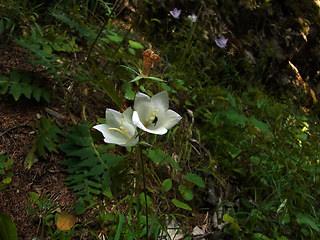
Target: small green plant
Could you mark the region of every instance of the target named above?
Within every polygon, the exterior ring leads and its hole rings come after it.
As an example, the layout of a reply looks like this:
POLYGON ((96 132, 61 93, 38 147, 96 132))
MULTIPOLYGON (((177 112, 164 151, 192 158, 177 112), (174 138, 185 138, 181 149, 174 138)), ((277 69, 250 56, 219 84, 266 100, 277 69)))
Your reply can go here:
POLYGON ((27 169, 31 168, 32 164, 37 161, 37 157, 44 157, 46 153, 46 150, 50 152, 57 152, 56 144, 59 142, 58 135, 62 133, 62 132, 50 117, 47 118, 46 116, 41 116, 38 126, 38 133, 30 150, 25 160, 24 164, 27 169))
POLYGON ((29 215, 32 217, 33 221, 37 222, 38 226, 36 235, 40 234, 40 235, 43 239, 45 232, 45 230, 48 230, 50 234, 52 231, 51 229, 53 225, 54 227, 55 221, 55 216, 54 211, 58 208, 53 206, 51 199, 50 199, 45 196, 41 196, 38 194, 34 192, 29 192, 29 204, 28 204, 26 209, 29 215))
POLYGON ((119 157, 107 152, 110 149, 102 145, 95 146, 90 131, 91 126, 87 122, 83 122, 81 125, 77 125, 70 127, 70 132, 62 134, 67 140, 63 143, 58 146, 66 154, 67 159, 61 163, 66 166, 66 170, 70 175, 66 180, 66 182, 75 192, 81 196, 78 201, 76 208, 77 213, 79 214, 83 213, 85 209, 85 205, 84 200, 90 204, 94 203, 95 196, 102 194, 111 197, 112 193, 111 181, 118 181, 123 178, 126 171, 125 172, 121 163, 124 161, 124 157, 119 157))
POLYGON ((0 154, 0 174, 1 178, 0 187, 0 191, 6 188, 11 181, 13 176, 13 174, 10 170, 14 162, 12 158, 10 158, 8 159, 6 155, 2 154, 0 154))
POLYGON ((59 213, 62 209, 58 206, 54 205, 51 199, 45 196, 41 196, 35 192, 29 192, 29 203, 26 209, 29 215, 31 216, 32 220, 38 224, 37 232, 33 233, 41 239, 46 239, 46 237, 50 237, 50 239, 57 239, 70 240, 75 233, 74 228, 70 229, 74 224, 68 227, 68 230, 63 231, 58 227, 63 228, 68 225, 67 221, 69 216, 73 216, 69 214, 66 217, 66 212, 59 213))
POLYGON ((45 100, 46 102, 50 102, 51 93, 45 88, 40 86, 40 81, 34 77, 33 78, 29 72, 20 73, 15 70, 11 71, 9 77, 4 76, 0 76, 0 94, 10 93, 14 98, 17 102, 22 95, 29 99, 32 97, 39 102, 41 98, 45 100))
POLYGON ((0 213, 0 240, 17 240, 18 238, 17 230, 14 221, 12 221, 11 217, 7 214, 0 213))

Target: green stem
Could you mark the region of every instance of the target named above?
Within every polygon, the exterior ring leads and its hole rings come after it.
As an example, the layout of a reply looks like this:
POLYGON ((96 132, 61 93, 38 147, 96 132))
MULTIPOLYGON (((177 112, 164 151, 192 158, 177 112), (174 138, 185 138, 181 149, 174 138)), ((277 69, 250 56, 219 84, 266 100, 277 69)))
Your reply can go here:
POLYGON ((145 165, 141 152, 141 150, 139 146, 136 147, 138 157, 141 162, 141 169, 143 177, 143 189, 145 201, 145 205, 146 223, 146 234, 148 240, 149 238, 149 231, 148 214, 148 206, 147 201, 146 184, 145 166, 145 165))
MULTIPOLYGON (((118 46, 115 50, 110 58, 110 59, 114 59, 113 58, 119 50, 125 41, 127 37, 133 28, 134 26, 137 22, 137 20, 136 20, 127 31, 125 35, 120 43, 119 45, 118 43, 118 46)), ((110 62, 111 61, 107 61, 107 62, 104 66, 102 72, 102 73, 105 72, 105 71, 107 68, 110 62)))
POLYGON ((96 38, 95 38, 93 43, 92 43, 88 52, 87 57, 86 59, 88 60, 89 59, 94 46, 102 33, 109 21, 110 17, 112 17, 113 14, 115 9, 116 9, 119 2, 120 1, 116 1, 115 5, 114 5, 110 14, 106 16, 108 17, 107 18, 105 22, 101 28, 100 29, 99 33, 98 33, 96 38))
MULTIPOLYGON (((185 62, 185 58, 187 53, 189 52, 192 42, 195 29, 196 29, 197 21, 195 23, 191 23, 192 25, 191 30, 190 30, 186 46, 185 50, 181 58, 178 66, 178 70, 180 70, 183 66, 185 62)), ((197 14, 198 17, 200 12, 201 12, 202 6, 201 6, 198 12, 198 16, 197 14)))
MULTIPOLYGON (((114 59, 113 58, 119 50, 125 41, 131 31, 136 25, 139 21, 140 20, 140 16, 137 16, 134 21, 130 27, 127 31, 125 35, 122 40, 118 46, 115 50, 110 58, 110 59, 114 59)), ((104 66, 102 72, 103 73, 104 73, 108 66, 110 62, 111 61, 107 61, 107 62, 104 66)), ((142 12, 143 13, 146 6, 146 5, 143 1, 143 5, 141 7, 140 12, 142 12)))
POLYGON ((110 169, 109 168, 102 159, 99 152, 98 151, 95 146, 93 140, 91 143, 95 153, 102 165, 104 165, 106 169, 110 169))

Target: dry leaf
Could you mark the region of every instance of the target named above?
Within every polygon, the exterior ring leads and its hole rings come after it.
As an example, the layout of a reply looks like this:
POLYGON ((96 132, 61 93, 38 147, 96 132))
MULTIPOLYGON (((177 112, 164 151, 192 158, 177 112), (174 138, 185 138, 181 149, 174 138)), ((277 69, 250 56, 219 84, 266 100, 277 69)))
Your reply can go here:
POLYGON ((63 231, 66 231, 72 228, 75 224, 77 220, 76 217, 69 213, 65 211, 64 211, 58 216, 57 223, 58 224, 56 224, 59 229, 63 231))

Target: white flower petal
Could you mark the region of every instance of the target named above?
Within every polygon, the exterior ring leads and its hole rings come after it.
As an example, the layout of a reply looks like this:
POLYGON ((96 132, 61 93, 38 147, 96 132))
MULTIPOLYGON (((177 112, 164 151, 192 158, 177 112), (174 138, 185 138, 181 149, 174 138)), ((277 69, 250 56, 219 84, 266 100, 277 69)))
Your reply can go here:
POLYGON ((137 136, 132 138, 129 140, 129 141, 122 145, 120 146, 124 146, 129 147, 134 146, 138 143, 139 139, 139 137, 137 136))
POLYGON ((123 114, 123 116, 127 122, 133 123, 132 122, 132 117, 133 111, 130 106, 129 108, 127 108, 123 114))
POLYGON ((150 133, 155 134, 163 135, 163 134, 167 133, 167 129, 163 127, 154 127, 146 128, 140 120, 138 113, 139 112, 134 111, 133 114, 133 119, 132 117, 133 124, 134 124, 141 129, 145 131, 150 133))
POLYGON ((115 126, 120 123, 123 116, 122 115, 122 114, 112 109, 106 109, 106 123, 109 125, 114 127, 115 126))
POLYGON ((140 128, 141 129, 145 131, 147 131, 147 129, 142 123, 140 119, 139 115, 137 111, 134 111, 132 116, 132 120, 133 124, 140 128))
POLYGON ((99 131, 103 134, 104 138, 104 141, 107 143, 118 144, 122 144, 126 142, 126 140, 122 135, 121 137, 121 133, 112 131, 113 130, 107 130, 109 129, 109 125, 105 124, 101 124, 93 127, 95 129, 99 131))
POLYGON ((166 129, 169 129, 176 125, 182 118, 179 114, 174 111, 169 109, 169 110, 165 112, 165 119, 166 117, 165 121, 164 126, 166 129))
POLYGON ((133 109, 129 108, 122 114, 112 109, 106 109, 106 124, 102 124, 94 126, 93 128, 101 132, 104 137, 104 141, 107 143, 117 144, 123 146, 134 146, 139 140, 137 131, 136 126, 132 124, 132 110, 133 109))
POLYGON ((168 129, 172 128, 175 125, 181 120, 181 116, 177 113, 173 111, 168 109, 169 107, 168 92, 164 91, 155 95, 151 98, 145 94, 141 93, 136 94, 136 98, 134 104, 135 111, 133 112, 132 119, 133 124, 139 128, 147 132, 161 135, 167 133, 168 129))
POLYGON ((168 95, 167 91, 163 91, 157 94, 152 97, 151 96, 151 101, 155 108, 160 110, 161 111, 165 111, 169 109, 169 102, 168 95))
POLYGON ((140 117, 142 121, 147 121, 149 117, 149 111, 151 107, 151 99, 148 95, 141 93, 137 93, 135 97, 134 104, 134 110, 138 112, 140 117))

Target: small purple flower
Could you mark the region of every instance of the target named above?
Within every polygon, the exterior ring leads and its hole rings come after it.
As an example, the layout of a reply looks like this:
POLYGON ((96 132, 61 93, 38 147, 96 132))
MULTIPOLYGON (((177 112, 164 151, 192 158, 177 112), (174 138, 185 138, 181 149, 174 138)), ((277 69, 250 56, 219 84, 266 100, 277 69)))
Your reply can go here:
POLYGON ((190 15, 188 15, 188 19, 192 20, 190 21, 192 22, 194 22, 192 23, 196 22, 197 18, 198 17, 194 14, 190 15))
POLYGON ((218 47, 223 48, 225 48, 227 44, 228 38, 226 38, 223 36, 219 37, 221 38, 215 39, 215 43, 216 43, 218 47))
POLYGON ((176 8, 174 8, 174 9, 170 11, 170 13, 174 18, 178 19, 181 13, 181 10, 180 10, 176 8))

